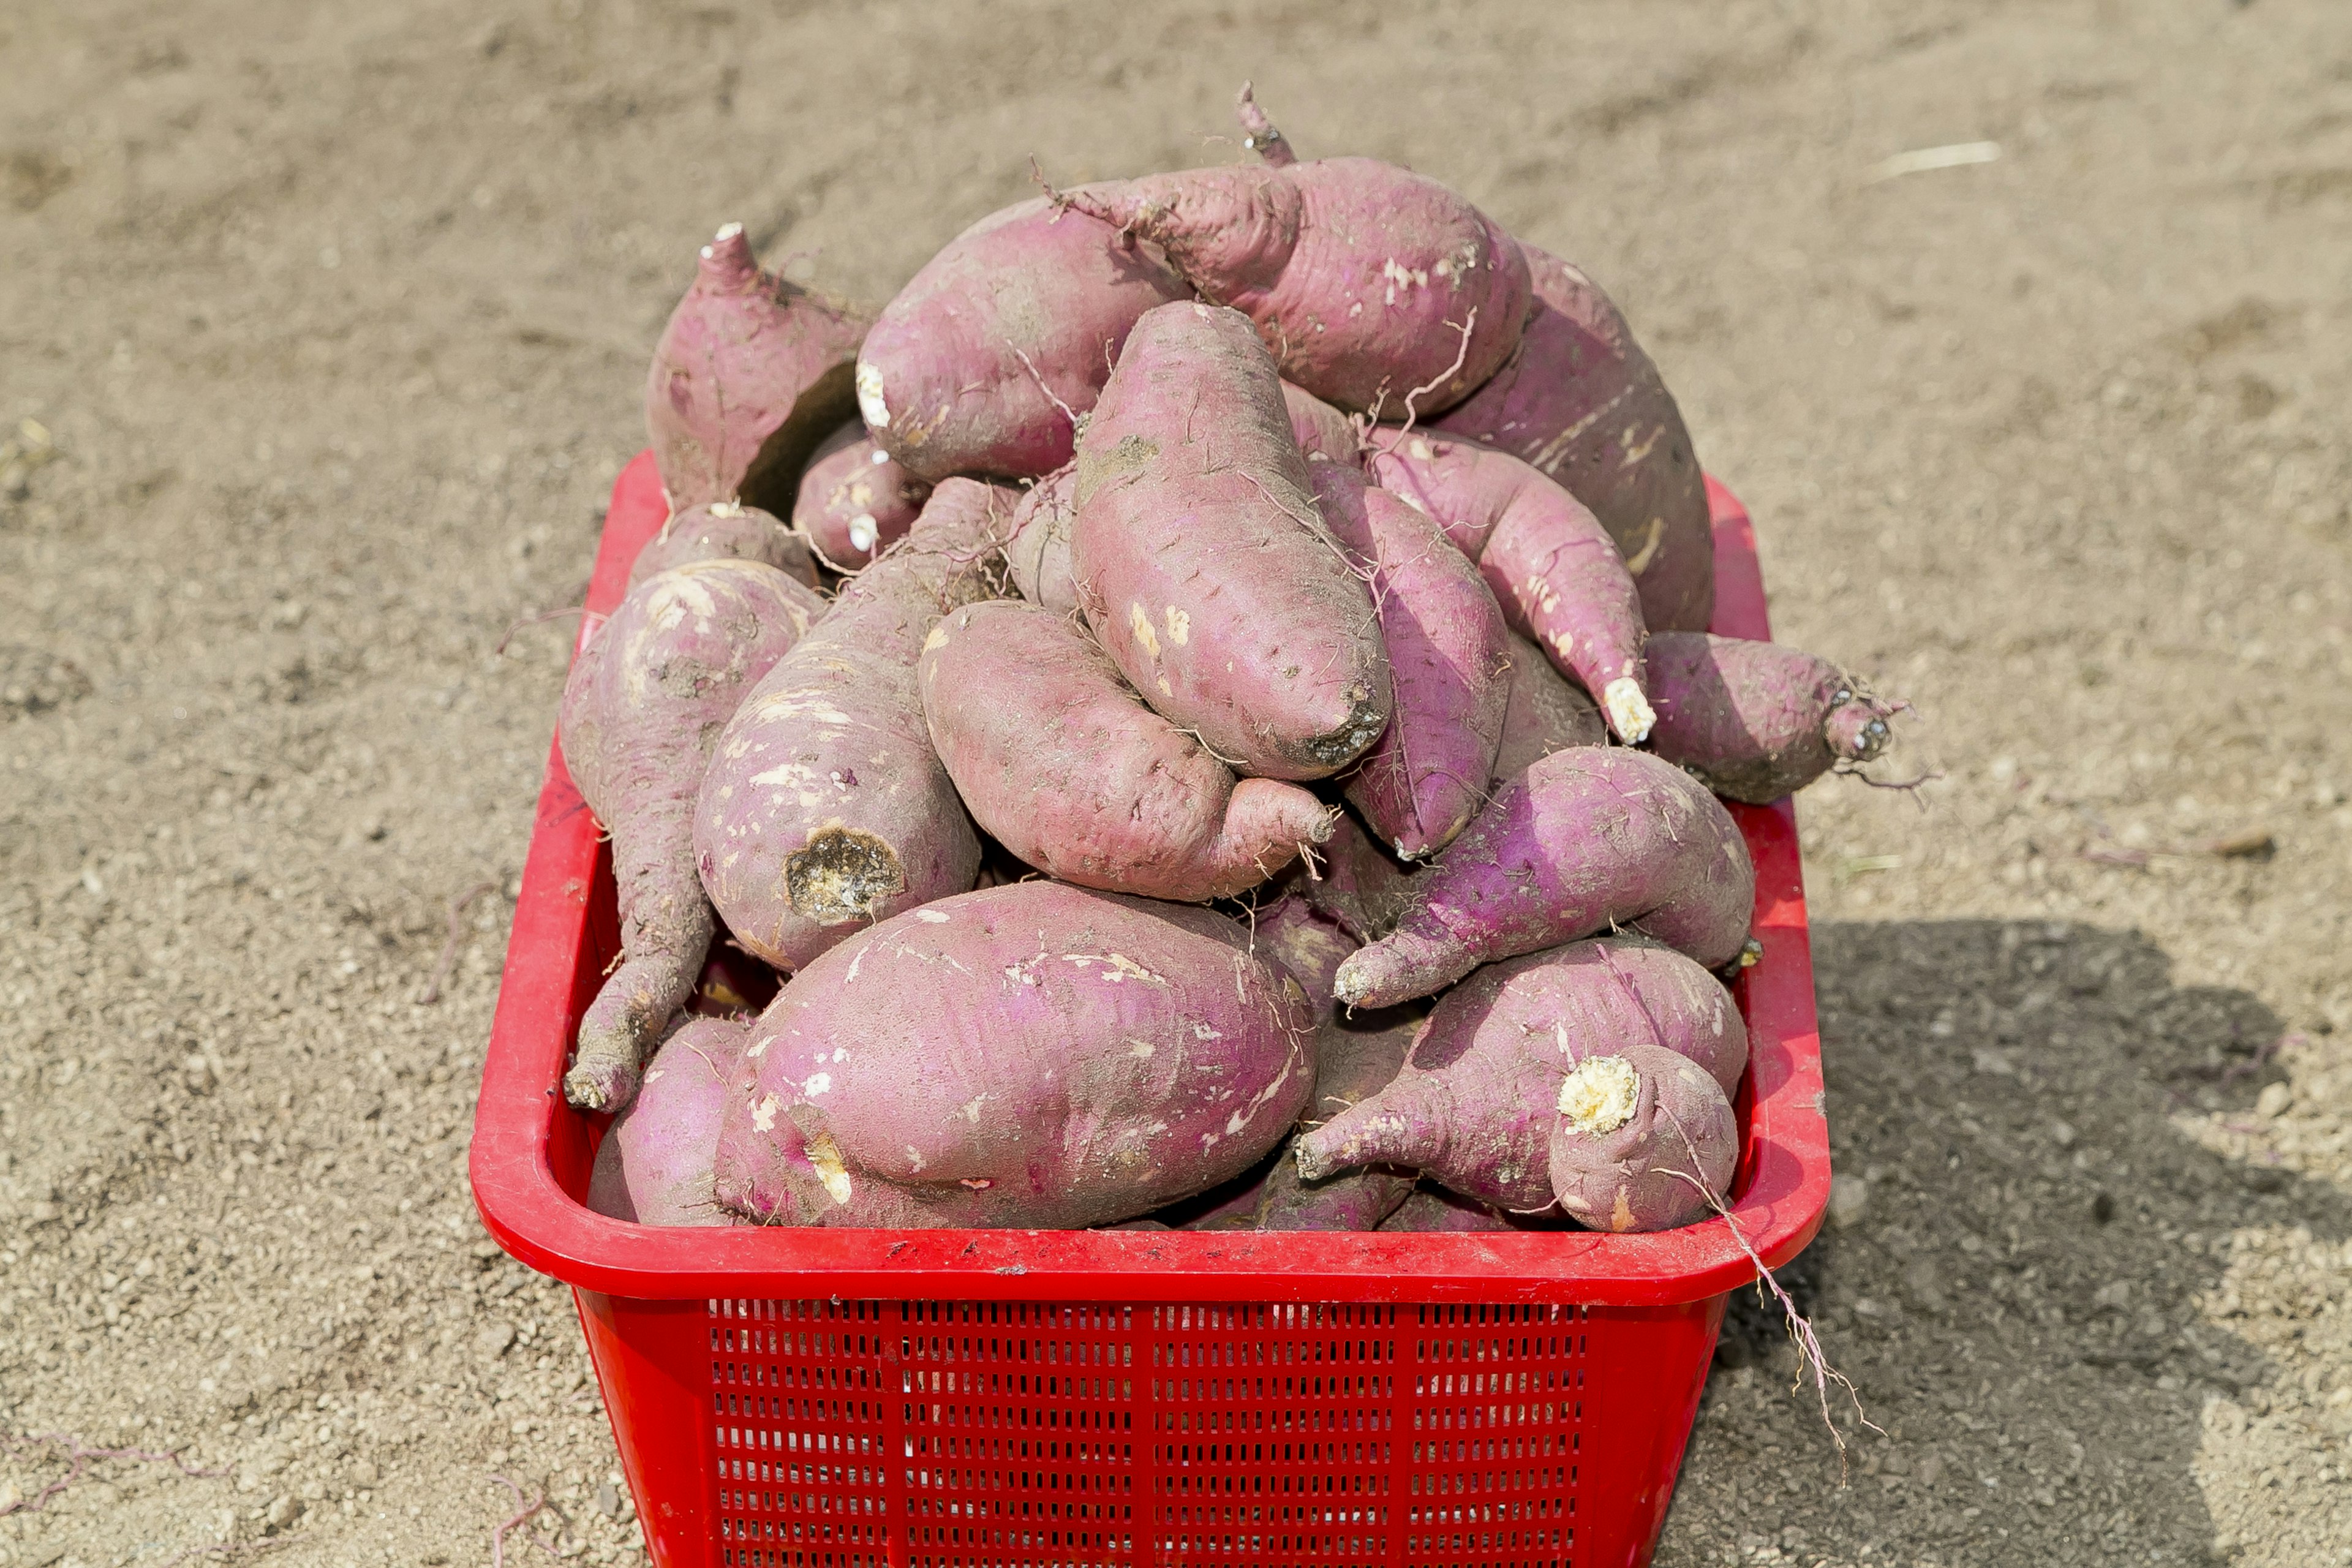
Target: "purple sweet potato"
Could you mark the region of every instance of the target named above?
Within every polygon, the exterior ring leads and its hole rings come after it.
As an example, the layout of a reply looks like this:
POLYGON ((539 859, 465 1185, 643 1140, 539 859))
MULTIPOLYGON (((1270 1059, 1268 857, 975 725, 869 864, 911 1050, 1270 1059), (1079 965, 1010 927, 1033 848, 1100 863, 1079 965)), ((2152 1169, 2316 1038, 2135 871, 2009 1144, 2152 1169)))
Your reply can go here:
POLYGON ((1404 1068, 1386 1088, 1301 1137, 1297 1163, 1308 1179, 1376 1162, 1414 1168, 1462 1194, 1518 1211, 1539 1209, 1552 1201, 1547 1161, 1562 1082, 1580 1061, 1622 1052, 1636 1041, 1677 1054, 1728 1093, 1746 1068, 1746 1028, 1725 986, 1687 957, 1643 941, 1614 938, 1580 942, 1483 968, 1443 998, 1416 1038, 1404 1068))
POLYGON ((1265 880, 1329 834, 1332 811, 1299 785, 1258 778, 1239 780, 1196 740, 1144 705, 1098 644, 1066 615, 1016 601, 996 601, 956 609, 930 631, 919 665, 922 699, 934 747, 975 821, 1022 860, 1062 880, 1105 890, 1188 902, 1233 896, 1265 880))
POLYGON ((745 948, 781 969, 795 970, 863 927, 971 886, 979 864, 979 838, 929 742, 916 671, 924 638, 944 612, 994 594, 1010 494, 966 479, 940 483, 909 535, 843 589, 823 626, 777 665, 745 700, 719 739, 693 815, 695 860, 712 903, 745 948))
POLYGON ((728 224, 701 252, 698 277, 673 313, 657 343, 646 390, 646 422, 665 489, 673 511, 711 501, 743 500, 779 513, 790 510, 793 486, 809 456, 825 436, 856 413, 853 364, 868 320, 857 310, 810 292, 759 268, 740 224, 728 224))
POLYGON ((634 588, 578 655, 568 679, 558 726, 567 767, 584 801, 610 835, 624 956, 583 1017, 565 1089, 572 1103, 597 1110, 618 1108, 635 1092, 642 1054, 692 993, 712 933, 712 910, 696 877, 692 836, 695 795, 717 735, 738 704, 824 613, 824 600, 784 573, 757 562, 723 558, 673 568, 634 588))
POLYGON ((1518 456, 1558 482, 1591 510, 1616 542, 1639 588, 1644 618, 1650 630, 1704 630, 1713 605, 1713 539, 1704 478, 1675 402, 1614 304, 1579 269, 1531 246, 1520 246, 1531 271, 1535 303, 1516 349, 1486 382, 1435 421, 1438 428, 1518 456))
POLYGON ((1552 753, 1502 785, 1488 806, 1415 883, 1395 929, 1349 959, 1339 973, 1338 995, 1351 1005, 1386 1005, 1434 992, 1484 963, 1548 948, 1612 927, 1632 927, 1717 968, 1733 960, 1744 947, 1752 913, 1754 872, 1744 840, 1720 802, 1689 775, 1647 753, 1618 748, 1587 748, 1552 753))
POLYGON ((1418 878, 1402 868, 1349 816, 1336 818, 1330 834, 1310 868, 1294 868, 1282 879, 1285 890, 1305 900, 1314 910, 1337 923, 1356 943, 1369 942, 1387 934, 1407 904, 1418 878))
POLYGON ((1434 1184, 1425 1184, 1412 1189, 1402 1203, 1377 1227, 1383 1232, 1441 1234, 1504 1232, 1517 1229, 1510 1217, 1496 1206, 1457 1194, 1434 1184))
POLYGON ((779 518, 759 508, 725 500, 694 506, 672 514, 658 532, 644 545, 632 567, 628 585, 632 590, 657 573, 695 562, 730 558, 754 561, 777 568, 813 589, 818 585, 818 574, 807 544, 779 518))
POLYGON ((591 1210, 615 1218, 650 1226, 720 1226, 744 1223, 716 1202, 714 1167, 720 1124, 751 1032, 751 1018, 700 1017, 683 1022, 666 1037, 646 1068, 639 1092, 609 1127, 593 1163, 586 1200, 591 1210))
POLYGON ((1312 1020, 1303 990, 1277 967, 1250 955, 1248 933, 1219 914, 1039 881, 971 892, 894 918, 822 955, 790 984, 759 1022, 721 1130, 717 1170, 719 1199, 746 1216, 774 1223, 868 1226, 1079 1227, 1135 1217, 1238 1174, 1274 1145, 1306 1103, 1315 1071, 1312 1020))
POLYGON ((1720 637, 1702 633, 1671 633, 1654 637, 1648 647, 1658 721, 1650 741, 1656 754, 1688 770, 1721 796, 1759 805, 1790 795, 1841 762, 1858 763, 1877 757, 1892 741, 1888 721, 1898 709, 1826 661, 1783 645, 1720 637))
POLYGON ((1657 1047, 1633 1041, 1611 1055, 1587 1058, 1562 1080, 1546 1163, 1548 1180, 1563 1211, 1591 1228, 1617 1232, 1662 1230, 1694 1223, 1710 1213, 1709 1194, 1724 1202, 1738 1157, 1738 1141, 1734 1110, 1718 1084, 1689 1061, 1657 1047))
POLYGON ((1345 780, 1345 794, 1373 830, 1404 859, 1426 858, 1448 844, 1485 803, 1507 703, 1510 682, 1504 614, 1477 568, 1451 546, 1432 519, 1385 490, 1371 488, 1355 466, 1318 458, 1307 465, 1320 512, 1334 536, 1354 555, 1370 581, 1390 670, 1392 713, 1387 729, 1345 780))
POLYGON ((1072 566, 1082 605, 1097 637, 1146 701, 1244 773, 1295 781, 1327 776, 1351 763, 1377 740, 1390 719, 1390 674, 1370 593, 1316 512, 1305 461, 1292 436, 1273 363, 1243 315, 1207 305, 1180 302, 1149 311, 1136 325, 1080 440, 1073 498, 1072 566))
POLYGON ((1509 695, 1494 769, 1497 781, 1518 773, 1540 757, 1572 747, 1605 745, 1607 728, 1590 697, 1558 673, 1542 652, 1523 638, 1513 635, 1508 645, 1511 664, 1509 695))
POLYGON ((1061 204, 1160 247, 1171 267, 1208 300, 1244 310, 1279 359, 1283 376, 1346 410, 1427 415, 1461 400, 1501 365, 1516 345, 1533 297, 1527 265, 1516 244, 1473 205, 1436 182, 1373 158, 1338 158, 1276 166, 1228 165, 1084 186, 1057 195, 1061 204))
POLYGON ((1361 467, 1363 438, 1357 421, 1308 392, 1286 381, 1281 386, 1294 437, 1303 454, 1311 460, 1318 457, 1361 467))
POLYGON ((1071 530, 1075 516, 1072 494, 1076 479, 1075 465, 1041 479, 1019 501, 1011 519, 1014 535, 1006 551, 1008 566, 1015 587, 1025 600, 1057 613, 1067 613, 1078 606, 1078 595, 1071 566, 1071 530))
POLYGON ((1561 671, 1579 681, 1598 700, 1614 732, 1631 744, 1647 737, 1654 717, 1644 689, 1643 646, 1645 631, 1637 587, 1609 535, 1587 509, 1561 487, 1516 457, 1444 436, 1406 435, 1373 447, 1369 468, 1375 479, 1434 519, 1465 554, 1477 563, 1513 630, 1535 641, 1561 671))
POLYGON ((861 423, 852 420, 835 432, 815 451, 800 479, 791 524, 818 558, 836 573, 856 573, 870 563, 877 552, 909 531, 931 489, 929 485, 914 479, 877 445, 861 423))
POLYGON ((1076 420, 1092 409, 1129 331, 1144 311, 1187 295, 1183 284, 1145 248, 1124 242, 1110 225, 1034 198, 984 217, 949 243, 882 311, 857 358, 857 405, 877 441, 909 475, 933 481, 963 472, 1018 479, 1049 473, 1073 457, 1076 420))

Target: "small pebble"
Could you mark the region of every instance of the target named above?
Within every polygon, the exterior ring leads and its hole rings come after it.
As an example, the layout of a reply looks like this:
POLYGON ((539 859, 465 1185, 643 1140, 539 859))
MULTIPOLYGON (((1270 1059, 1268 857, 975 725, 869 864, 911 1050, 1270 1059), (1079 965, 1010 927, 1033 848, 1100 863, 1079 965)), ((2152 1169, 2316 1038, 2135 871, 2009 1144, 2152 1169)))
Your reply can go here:
POLYGON ((1869 1184, 1863 1176, 1841 1173, 1833 1178, 1828 1202, 1828 1216, 1832 1226, 1842 1230, 1853 1228, 1863 1220, 1869 1202, 1870 1193, 1869 1184))
POLYGON ((2256 1100, 2255 1110, 2258 1116, 2266 1120, 2277 1118, 2289 1108, 2293 1100, 2293 1089, 2289 1084, 2280 1081, 2266 1085, 2261 1091, 2256 1100))

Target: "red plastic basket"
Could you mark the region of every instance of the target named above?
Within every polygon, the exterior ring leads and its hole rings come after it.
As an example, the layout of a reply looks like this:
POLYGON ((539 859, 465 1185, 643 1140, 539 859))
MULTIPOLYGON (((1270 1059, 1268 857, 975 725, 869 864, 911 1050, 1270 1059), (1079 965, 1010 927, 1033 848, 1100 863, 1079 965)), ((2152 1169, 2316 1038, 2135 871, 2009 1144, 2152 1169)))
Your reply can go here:
MULTIPOLYGON (((478 1110, 470 1176, 488 1231, 519 1260, 572 1285, 649 1549, 658 1568, 892 1565, 1246 1563, 1631 1565, 1646 1563, 1662 1527, 1728 1291, 1754 1278, 1750 1257, 1722 1219, 1664 1234, 1394 1235, 649 1228, 599 1216, 580 1202, 602 1121, 568 1109, 557 1089, 574 1027, 617 946, 613 882, 595 825, 552 751, 524 872, 478 1110)), ((1737 987, 1753 1041, 1732 1214, 1748 1247, 1777 1267, 1816 1233, 1831 1180, 1795 816, 1787 805, 1733 809, 1754 855, 1762 956, 1737 987)), ((665 519, 659 484, 648 454, 619 476, 587 602, 591 626, 618 602, 635 552, 665 519)), ((1717 553, 1717 629, 1729 636, 1769 636, 1752 530, 1738 500, 1710 480, 1717 553)))

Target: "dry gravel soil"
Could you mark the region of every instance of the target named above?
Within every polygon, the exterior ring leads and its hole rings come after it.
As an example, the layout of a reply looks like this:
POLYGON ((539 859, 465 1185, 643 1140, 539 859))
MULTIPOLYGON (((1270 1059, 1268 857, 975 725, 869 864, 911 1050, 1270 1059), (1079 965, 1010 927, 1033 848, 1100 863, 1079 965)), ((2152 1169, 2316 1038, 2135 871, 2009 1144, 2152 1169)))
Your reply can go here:
POLYGON ((0 10, 0 1565, 113 1568, 234 1542, 296 1565, 484 1563, 515 1485, 557 1504, 524 1526, 589 1563, 640 1561, 567 1298, 487 1243, 463 1182, 470 1101, 571 626, 509 623, 579 598, 608 482, 640 441, 636 389, 651 340, 714 225, 743 218, 772 263, 878 300, 966 220, 1024 194, 1030 153, 1063 181, 1236 157, 1226 105, 1244 76, 1304 150, 1377 153, 1435 174, 1612 287, 1680 393, 1704 457, 1755 509, 1782 637, 1871 671, 1916 704, 1897 762, 1942 774, 1914 795, 1825 784, 1803 805, 1840 1184, 1836 1223, 1789 1277, 1876 1424, 1841 1465, 1768 1313, 1736 1306, 1659 1559, 1665 1564, 2352 1563, 2352 717, 2346 409, 2352 328, 2352 31, 2340 0, 1790 0, 1779 4, 936 4, 16 0, 0 10), (1874 179, 1895 153, 1996 142, 1998 161, 1874 179), (481 886, 438 1001, 420 1004, 457 897, 481 886), (72 1459, 41 1435, 186 1458, 72 1459))

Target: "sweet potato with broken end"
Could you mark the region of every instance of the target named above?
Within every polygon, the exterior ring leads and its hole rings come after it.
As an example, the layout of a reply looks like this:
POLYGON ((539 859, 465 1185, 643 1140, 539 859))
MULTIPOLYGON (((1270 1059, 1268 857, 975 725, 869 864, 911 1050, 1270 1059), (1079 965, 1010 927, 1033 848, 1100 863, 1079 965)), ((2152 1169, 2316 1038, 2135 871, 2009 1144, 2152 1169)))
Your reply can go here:
POLYGON ((1650 740, 1656 754, 1688 770, 1721 796, 1755 804, 1769 803, 1799 790, 1836 765, 1874 760, 1892 742, 1889 721, 1899 709, 1827 661, 1784 645, 1685 632, 1659 635, 1650 642, 1651 671, 1659 720, 1650 740))
POLYGON ((1345 410, 1429 414, 1459 401, 1496 371, 1516 345, 1532 299, 1527 265, 1515 242, 1473 205, 1437 182, 1373 158, 1335 158, 1276 166, 1227 165, 1082 186, 1055 196, 1062 205, 1155 245, 1204 300, 1244 311, 1278 359, 1284 377, 1345 410))
POLYGON ((1585 1058, 1562 1080, 1546 1161, 1549 1182, 1563 1211, 1590 1227, 1617 1233, 1664 1230, 1702 1220, 1726 1196, 1738 1158, 1738 1136, 1732 1105, 1717 1083, 1688 1060, 1659 1047, 1635 1042, 1611 1055, 1585 1058))
POLYGON ((1080 440, 1073 495, 1072 568, 1082 605, 1097 636, 1145 700, 1244 773, 1293 781, 1324 777, 1355 761, 1379 736, 1391 717, 1390 672, 1369 591, 1317 514, 1304 459, 1292 436, 1273 362, 1243 315, 1208 305, 1179 302, 1148 311, 1136 325, 1080 440))
POLYGON ((836 573, 856 573, 871 563, 877 553, 909 531, 932 487, 913 478, 876 444, 862 424, 854 419, 835 432, 815 451, 800 479, 793 509, 792 526, 819 559, 836 573))
POLYGON ((843 588, 825 621, 751 690, 719 738, 693 815, 695 861, 714 906, 744 947, 780 969, 796 970, 866 925, 971 886, 981 856, 977 834, 930 742, 916 672, 924 639, 942 613, 998 592, 1001 537, 1011 505, 1010 494, 966 479, 940 483, 908 537, 843 588))
POLYGON ((733 559, 755 561, 774 567, 813 589, 818 586, 817 567, 806 542, 778 517, 759 508, 725 500, 694 506, 672 514, 633 562, 628 585, 633 589, 657 573, 698 561, 733 559))
POLYGON ((588 1208, 612 1217, 649 1226, 721 1226, 744 1223, 715 1200, 714 1166, 722 1114, 732 1091, 753 1021, 743 1016, 732 1018, 700 1017, 683 1022, 667 1035, 646 1068, 639 1091, 608 1128, 593 1166, 586 1199, 588 1208))
POLYGON ((1373 830, 1404 859, 1426 858, 1447 845, 1485 803, 1508 698, 1508 659, 1504 614, 1478 569, 1454 548, 1429 517, 1384 490, 1370 487, 1355 466, 1318 458, 1307 465, 1319 510, 1334 536, 1354 555, 1370 583, 1390 672, 1392 712, 1387 728, 1345 780, 1345 794, 1373 830))
POLYGON ((1704 631, 1712 614, 1714 547, 1704 477, 1675 402, 1615 305, 1583 272, 1534 247, 1522 245, 1536 299, 1517 346, 1488 380, 1434 421, 1438 428, 1518 456, 1559 483, 1591 510, 1616 542, 1638 587, 1649 630, 1704 631))
POLYGON ((1713 969, 1732 961, 1744 946, 1752 912, 1755 874, 1743 839, 1721 803, 1688 774, 1646 753, 1617 747, 1556 752, 1503 784, 1486 808, 1415 882, 1395 929, 1350 958, 1339 973, 1339 997, 1352 1005, 1385 1005, 1437 991, 1485 963, 1549 948, 1607 929, 1625 926, 1671 945, 1713 969))
POLYGON ((720 1133, 718 1194, 730 1207, 762 1222, 828 1226, 1078 1227, 1134 1217, 1231 1178, 1272 1147, 1305 1104, 1316 1070, 1308 1003, 1296 981, 1250 952, 1248 933, 1216 913, 1039 881, 951 897, 889 921, 825 952, 793 981, 760 1021, 720 1133))
POLYGON ((615 1110, 635 1093, 643 1054, 693 992, 713 930, 713 915, 696 874, 692 837, 695 797, 714 742, 738 704, 825 612, 825 602, 803 584, 761 563, 724 557, 663 571, 633 590, 574 658, 558 722, 566 766, 583 800, 611 837, 623 957, 583 1016, 565 1089, 571 1103, 593 1110, 615 1110))
POLYGON ((1013 537, 1005 554, 1013 584, 1024 599, 1058 614, 1077 608, 1078 595, 1071 564, 1071 531, 1076 513, 1072 499, 1076 471, 1072 465, 1042 479, 1023 496, 1012 515, 1013 537))
POLYGON ((1608 738, 1606 725, 1590 697, 1557 672, 1543 652, 1516 634, 1509 640, 1509 693, 1494 768, 1497 780, 1513 777, 1540 757, 1572 747, 1605 745, 1608 738))
POLYGON ((1297 1161, 1302 1175, 1313 1179, 1375 1162, 1414 1168, 1457 1192, 1517 1211, 1540 1209, 1552 1200, 1547 1162, 1561 1083, 1580 1062, 1644 1042, 1692 1062, 1728 1093, 1745 1068, 1748 1046, 1745 1026, 1725 986, 1686 957, 1646 942, 1617 938, 1581 942, 1484 968, 1443 998, 1423 1028, 1402 1071, 1383 1089, 1301 1136, 1297 1161))
POLYGON ((1409 433, 1373 447, 1368 467, 1377 481, 1435 520, 1464 552, 1477 563, 1513 630, 1533 640, 1563 672, 1578 681, 1598 700, 1613 731, 1630 744, 1645 739, 1654 719, 1646 692, 1642 652, 1645 632, 1638 590, 1610 537, 1591 512, 1567 490, 1517 458, 1454 437, 1409 433))
POLYGON ((1186 296, 1186 287, 1149 249, 1123 242, 1111 226, 1034 198, 986 216, 957 237, 919 271, 882 311, 859 354, 856 374, 858 408, 876 440, 908 474, 932 482, 961 472, 1021 479, 1048 473, 1072 458, 1076 421, 1091 410, 1130 329, 1145 310, 1186 296))
POLYGON ((1263 881, 1329 834, 1332 811, 1297 784, 1235 775, 1200 743, 1143 704, 1100 646, 1066 615, 1013 600, 958 608, 929 631, 919 668, 923 704, 935 750, 976 823, 1024 861, 1066 882, 1187 903, 1233 896, 1263 881))
POLYGON ((674 511, 709 501, 742 500, 780 513, 791 510, 793 486, 810 455, 825 436, 856 413, 853 365, 868 321, 863 312, 796 286, 759 268, 740 224, 728 224, 701 250, 697 278, 671 316, 656 345, 646 389, 646 423, 664 488, 674 511))

